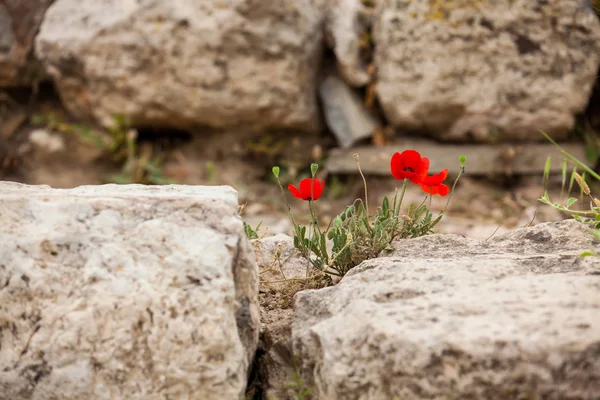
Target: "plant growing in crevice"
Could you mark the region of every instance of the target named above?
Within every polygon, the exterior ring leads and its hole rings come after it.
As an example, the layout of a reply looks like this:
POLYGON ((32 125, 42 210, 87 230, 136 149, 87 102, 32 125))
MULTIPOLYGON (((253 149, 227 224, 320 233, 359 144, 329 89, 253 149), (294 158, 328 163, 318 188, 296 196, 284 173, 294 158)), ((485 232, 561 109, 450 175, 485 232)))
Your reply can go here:
POLYGON ((138 133, 135 129, 131 129, 129 121, 126 116, 119 114, 113 116, 113 124, 105 131, 97 130, 85 125, 68 123, 63 121, 53 113, 33 115, 32 124, 44 126, 48 129, 66 134, 74 134, 81 140, 92 145, 102 151, 105 155, 110 156, 113 161, 121 164, 121 171, 116 175, 111 176, 107 181, 122 184, 136 183, 161 185, 175 183, 174 181, 164 176, 162 155, 155 155, 151 144, 138 142, 138 133))
POLYGON ((301 371, 296 360, 294 363, 295 365, 294 371, 292 377, 292 381, 285 386, 292 391, 291 396, 292 400, 309 400, 314 389, 313 387, 307 388, 304 381, 301 371))
MULTIPOLYGON (((389 248, 394 240, 400 238, 412 238, 429 234, 441 219, 449 203, 450 196, 443 211, 435 217, 431 211, 431 196, 436 195, 445 196, 451 193, 450 188, 443 183, 447 176, 447 169, 435 175, 428 176, 429 160, 413 150, 407 150, 393 155, 390 164, 392 175, 403 182, 400 191, 396 190, 392 200, 385 197, 373 215, 369 212, 367 183, 361 169, 358 154, 354 156, 364 184, 365 200, 357 199, 336 216, 326 230, 322 230, 318 222, 315 204, 323 192, 325 182, 317 180, 318 164, 311 164, 311 177, 301 180, 299 186, 288 185, 288 189, 294 197, 307 201, 311 218, 307 227, 296 222, 282 184, 279 180, 279 167, 273 167, 273 173, 280 188, 294 228, 294 246, 307 261, 306 279, 311 278, 311 268, 319 273, 342 277, 353 267, 368 259, 376 257, 384 250, 389 248), (405 213, 402 212, 403 201, 409 182, 419 185, 429 198, 429 208, 425 197, 421 204, 409 206, 405 213)), ((453 192, 460 176, 464 173, 465 158, 461 156, 460 163, 461 167, 451 192, 453 192)))
MULTIPOLYGON (((587 165, 565 150, 550 137, 547 133, 540 131, 565 157, 562 168, 562 184, 561 197, 567 182, 568 161, 574 164, 572 170, 567 193, 571 193, 574 182, 576 182, 580 189, 580 199, 570 197, 565 204, 551 201, 547 189, 539 201, 550 206, 559 211, 568 213, 576 220, 593 228, 592 232, 596 240, 600 241, 600 199, 593 196, 589 185, 586 180, 588 176, 600 183, 600 175, 587 165), (589 209, 576 209, 572 207, 578 202, 582 203, 585 196, 589 197, 589 209), (577 170, 578 166, 583 171, 580 175, 577 170)), ((544 170, 544 181, 547 182, 549 178, 550 164, 550 157, 548 157, 544 170)), ((580 254, 583 256, 598 255, 594 249, 580 254)))

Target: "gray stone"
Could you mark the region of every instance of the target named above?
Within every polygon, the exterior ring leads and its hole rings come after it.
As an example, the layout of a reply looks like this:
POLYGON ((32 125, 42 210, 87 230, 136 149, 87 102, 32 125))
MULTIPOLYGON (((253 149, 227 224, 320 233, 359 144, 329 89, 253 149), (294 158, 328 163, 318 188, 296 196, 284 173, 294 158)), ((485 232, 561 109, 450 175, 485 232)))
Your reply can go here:
POLYGON ((9 87, 27 85, 45 78, 43 70, 35 58, 33 49, 35 36, 42 21, 45 11, 54 0, 3 0, 0 4, 0 87, 9 87))
POLYGON ((514 0, 483 1, 475 0, 457 2, 420 0, 378 0, 377 21, 374 28, 375 50, 375 63, 377 67, 377 95, 386 116, 393 125, 405 129, 427 130, 440 139, 489 141, 496 140, 543 140, 537 130, 544 130, 556 138, 565 137, 574 125, 574 115, 585 110, 600 63, 600 23, 592 9, 581 0, 550 0, 546 1, 514 0))
MULTIPOLYGON (((457 175, 460 169, 459 157, 463 155, 467 157, 466 168, 467 173, 472 176, 507 175, 532 175, 542 176, 547 158, 551 156, 550 170, 551 174, 561 174, 565 156, 553 145, 549 143, 507 144, 443 144, 430 140, 399 139, 383 146, 361 146, 350 149, 334 149, 328 153, 327 170, 338 174, 357 173, 356 164, 351 154, 356 153, 360 155, 361 168, 365 174, 369 174, 390 176, 390 159, 395 152, 400 152, 406 149, 415 149, 430 160, 430 171, 439 171, 447 167, 451 175, 457 175)), ((585 160, 585 145, 581 143, 561 143, 562 148, 580 160, 585 160)))
POLYGON ((306 261, 294 247, 292 237, 282 234, 263 238, 252 241, 256 258, 260 273, 261 325, 260 346, 263 354, 257 360, 259 367, 260 385, 264 394, 263 398, 270 400, 281 400, 288 399, 290 390, 287 386, 292 380, 295 364, 292 354, 291 335, 291 329, 292 315, 290 290, 294 290, 294 285, 301 289, 303 283, 292 281, 296 279, 303 279, 306 275, 306 261))
POLYGON ((54 80, 64 105, 77 117, 93 117, 105 125, 111 125, 113 114, 126 114, 134 125, 157 125, 187 128, 201 125, 216 128, 243 128, 247 131, 282 128, 316 131, 319 127, 318 109, 316 99, 316 77, 323 48, 324 0, 277 1, 229 0, 202 2, 187 0, 132 1, 112 0, 57 0, 48 11, 36 40, 36 53, 54 80))
POLYGON ((598 245, 587 228, 573 220, 520 229, 487 241, 481 241, 453 235, 435 235, 399 241, 394 250, 383 257, 365 262, 351 271, 336 286, 320 290, 299 292, 295 299, 292 333, 294 355, 300 359, 307 387, 314 388, 314 399, 500 399, 510 398, 597 399, 600 387, 600 266, 597 259, 578 257, 579 252, 598 245))
POLYGON ((369 12, 360 0, 328 0, 328 11, 326 16, 325 33, 326 42, 335 54, 339 73, 349 85, 356 87, 361 87, 367 85, 370 79, 368 71, 368 66, 363 55, 364 51, 361 48, 361 40, 369 31, 371 20, 369 12))
MULTIPOLYGON (((258 367, 263 398, 269 400, 287 400, 293 397, 294 391, 289 385, 294 382, 294 374, 301 363, 293 356, 291 336, 292 314, 292 298, 295 293, 305 288, 305 279, 307 272, 307 261, 294 247, 292 237, 282 234, 251 241, 252 242, 260 273, 260 291, 259 298, 261 306, 261 318, 260 353, 256 361, 258 367)), ((315 269, 309 269, 308 274, 315 274, 315 269)), ((317 279, 313 283, 319 284, 317 279)))
POLYGON ((294 247, 292 238, 288 235, 279 233, 273 236, 252 240, 255 257, 257 261, 261 275, 261 284, 264 290, 282 290, 285 286, 286 280, 302 279, 306 277, 307 262, 298 251, 294 247))
POLYGON ((229 187, 216 187, 116 185, 90 186, 61 190, 40 186, 0 183, 0 321, 0 398, 13 400, 78 399, 243 399, 249 367, 256 349, 259 330, 258 299, 258 270, 237 211, 237 193, 229 187))
POLYGON ((372 136, 374 130, 382 125, 371 111, 367 109, 360 97, 341 79, 334 75, 329 75, 322 82, 319 89, 319 93, 322 101, 325 118, 328 126, 335 136, 338 142, 342 148, 348 148, 358 141, 372 136))

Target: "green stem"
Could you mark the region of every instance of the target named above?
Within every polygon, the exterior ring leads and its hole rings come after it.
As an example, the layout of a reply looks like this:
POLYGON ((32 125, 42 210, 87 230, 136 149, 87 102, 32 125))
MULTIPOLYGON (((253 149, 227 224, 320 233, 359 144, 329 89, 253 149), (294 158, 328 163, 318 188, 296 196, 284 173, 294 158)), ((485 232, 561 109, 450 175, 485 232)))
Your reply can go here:
MULTIPOLYGON (((279 178, 280 177, 276 177, 278 185, 281 191, 282 197, 288 209, 288 213, 292 222, 294 229, 294 234, 295 236, 297 231, 299 226, 296 222, 292 212, 291 206, 287 200, 284 189, 279 178)), ((298 249, 301 253, 307 260, 311 264, 317 269, 320 269, 317 263, 313 261, 310 257, 310 247, 303 250, 302 248, 298 249)), ((303 243, 300 247, 304 247, 303 243)), ((308 271, 308 266, 307 269, 308 271)))
POLYGON ((574 163, 582 168, 596 179, 600 181, 600 176, 593 170, 585 164, 580 161, 575 157, 566 151, 559 145, 545 132, 540 130, 540 131, 546 138, 548 140, 564 155, 570 160, 574 163))
POLYGON ((368 195, 367 182, 360 166, 359 158, 358 153, 355 153, 354 156, 359 172, 363 181, 365 197, 365 205, 367 216, 367 221, 369 218, 369 214, 368 195))
POLYGON ((400 198, 396 205, 397 191, 396 187, 396 192, 394 198, 394 204, 393 215, 394 221, 392 229, 390 236, 389 243, 391 244, 397 235, 396 230, 397 230, 398 222, 399 215, 404 196, 408 185, 408 180, 404 178, 400 198))
POLYGON ((309 208, 312 220, 316 229, 316 231, 319 235, 319 238, 322 234, 320 228, 318 224, 318 220, 316 216, 316 210, 314 205, 314 201, 310 200, 312 201, 309 201, 309 208))
POLYGON ((405 194, 408 184, 408 180, 406 179, 404 179, 400 197, 399 201, 397 205, 397 209, 394 210, 396 216, 399 215, 400 210, 405 194))
POLYGON ((464 166, 461 166, 459 173, 453 184, 451 191, 445 206, 441 213, 439 214, 443 214, 446 210, 455 191, 455 190, 457 183, 464 172, 464 166))
MULTIPOLYGON (((312 200, 309 200, 309 208, 311 216, 311 221, 309 227, 310 227, 309 236, 309 243, 307 251, 307 259, 308 263, 307 263, 305 276, 307 279, 310 273, 310 266, 312 262, 312 261, 310 257, 312 240, 315 232, 315 219, 313 215, 312 208, 312 200)), ((308 280, 305 285, 306 288, 308 285, 308 280)))
POLYGON ((291 206, 287 200, 286 196, 285 195, 285 191, 280 181, 279 177, 276 177, 278 185, 280 188, 283 200, 286 205, 287 206, 289 215, 294 227, 294 232, 297 226, 297 225, 293 216, 291 206))

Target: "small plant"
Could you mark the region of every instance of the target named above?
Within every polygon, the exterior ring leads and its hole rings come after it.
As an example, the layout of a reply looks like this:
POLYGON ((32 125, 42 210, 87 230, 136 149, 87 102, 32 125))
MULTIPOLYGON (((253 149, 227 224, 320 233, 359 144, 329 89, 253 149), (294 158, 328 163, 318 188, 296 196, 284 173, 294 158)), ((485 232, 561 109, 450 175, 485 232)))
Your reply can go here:
POLYGON ((254 229, 248 224, 244 221, 243 222, 244 230, 246 235, 250 240, 259 238, 258 233, 259 227, 260 229, 261 224, 260 224, 254 229))
MULTIPOLYGON (((300 180, 299 186, 288 185, 288 189, 293 196, 308 202, 311 219, 308 226, 297 224, 285 195, 285 191, 279 179, 280 167, 273 167, 273 173, 280 188, 294 228, 294 246, 308 262, 306 274, 307 279, 311 277, 310 267, 322 273, 340 277, 344 276, 349 270, 363 261, 376 257, 384 250, 390 248, 392 241, 398 238, 411 238, 429 234, 442 217, 445 209, 434 217, 430 210, 432 195, 446 196, 451 193, 449 187, 443 183, 449 173, 446 169, 435 175, 428 176, 429 160, 413 150, 407 150, 402 153, 395 153, 390 162, 392 176, 403 182, 400 192, 396 191, 391 202, 386 196, 373 215, 369 213, 367 183, 360 167, 358 153, 354 156, 364 184, 365 200, 357 199, 333 220, 325 232, 320 227, 316 213, 315 203, 321 196, 326 182, 316 179, 318 164, 311 164, 311 177, 300 180), (420 205, 409 205, 406 215, 401 212, 402 204, 409 182, 419 185, 429 198, 429 209, 426 204, 427 196, 420 205)), ((460 157, 461 168, 453 188, 464 171, 465 157, 460 157)))
MULTIPOLYGON (((597 181, 600 181, 600 176, 588 166, 566 151, 559 145, 545 132, 540 132, 566 157, 562 169, 562 185, 561 196, 566 184, 567 179, 568 160, 574 165, 572 170, 567 193, 571 193, 574 181, 577 183, 580 189, 580 203, 583 202, 584 196, 590 197, 589 209, 574 209, 573 206, 578 202, 578 198, 570 197, 564 205, 551 200, 546 189, 539 201, 550 206, 559 211, 569 213, 576 220, 593 228, 593 234, 596 239, 600 241, 600 199, 593 196, 590 187, 586 181, 586 173, 597 181), (584 172, 580 175, 577 171, 577 167, 581 168, 584 172)), ((548 181, 550 168, 550 157, 548 157, 544 170, 544 181, 548 181)), ((591 250, 581 254, 581 256, 589 256, 593 255, 598 256, 595 250, 591 250)))
POLYGON ((119 184, 139 183, 144 184, 171 184, 175 182, 165 177, 162 168, 162 157, 154 155, 151 145, 140 146, 138 142, 138 134, 136 130, 130 128, 130 123, 124 115, 118 114, 113 116, 113 124, 106 132, 96 130, 84 125, 67 123, 61 120, 54 113, 33 115, 32 124, 44 126, 48 129, 67 134, 75 134, 83 141, 89 143, 108 155, 116 162, 123 163, 119 174, 111 176, 108 180, 119 184))
POLYGON ((309 399, 313 391, 313 388, 306 388, 300 369, 296 362, 296 366, 292 378, 292 382, 286 385, 288 388, 293 390, 292 399, 295 400, 304 400, 309 399))
POLYGON ((55 113, 49 113, 47 114, 37 114, 32 116, 31 123, 35 125, 43 126, 49 130, 55 131, 66 134, 75 134, 83 141, 88 143, 100 149, 105 150, 109 148, 109 138, 100 132, 95 131, 88 126, 80 124, 73 124, 64 122, 55 113))
POLYGON ((207 161, 205 165, 205 172, 207 179, 207 181, 211 184, 217 183, 216 182, 216 167, 215 163, 211 161, 207 161))

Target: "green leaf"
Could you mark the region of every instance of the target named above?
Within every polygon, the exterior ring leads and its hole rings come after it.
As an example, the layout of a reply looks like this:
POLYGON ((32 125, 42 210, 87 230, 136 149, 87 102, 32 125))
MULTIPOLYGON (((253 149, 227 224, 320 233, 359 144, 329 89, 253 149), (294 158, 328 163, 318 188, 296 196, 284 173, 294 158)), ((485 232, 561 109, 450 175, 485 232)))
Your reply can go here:
POLYGON ((389 212, 390 206, 389 201, 387 197, 385 197, 383 198, 382 207, 382 214, 387 217, 389 212))
POLYGON ((321 252, 321 254, 324 259, 324 261, 327 261, 328 258, 327 253, 326 237, 322 234, 320 238, 321 252))
POLYGON ((362 216, 365 212, 365 208, 363 203, 361 201, 360 203, 357 212, 357 216, 362 216))
POLYGON ((549 178, 551 166, 551 156, 548 156, 544 167, 543 176, 543 182, 546 187, 546 185, 547 183, 549 178))
POLYGON ((594 256, 595 254, 590 251, 585 251, 580 254, 580 257, 585 257, 594 256))
POLYGON ((577 202, 577 199, 572 197, 568 199, 566 207, 569 208, 576 202, 577 202))
POLYGON ((572 190, 575 181, 575 177, 577 173, 577 167, 575 166, 572 171, 571 174, 571 176, 569 182, 568 193, 570 194, 572 190))

